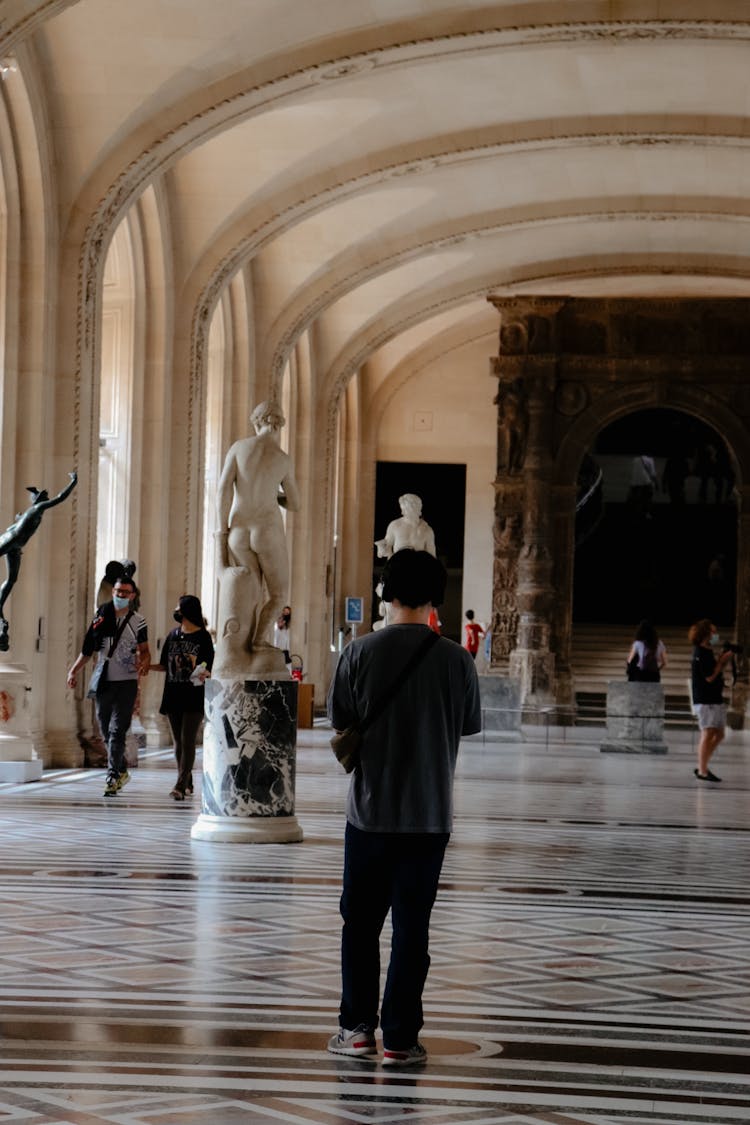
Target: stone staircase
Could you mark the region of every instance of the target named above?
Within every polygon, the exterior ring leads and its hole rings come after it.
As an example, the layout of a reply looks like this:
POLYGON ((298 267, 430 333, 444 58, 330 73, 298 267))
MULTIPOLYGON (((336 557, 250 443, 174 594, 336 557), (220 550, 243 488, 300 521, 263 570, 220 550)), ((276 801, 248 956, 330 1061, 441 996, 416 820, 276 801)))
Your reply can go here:
MULTIPOLYGON (((633 639, 634 627, 619 625, 593 624, 576 624, 573 628, 571 663, 576 685, 576 725, 604 725, 606 721, 606 693, 608 680, 624 680, 626 660, 633 639)), ((690 709, 690 665, 692 650, 687 640, 687 626, 661 628, 658 633, 666 648, 668 664, 660 677, 665 693, 665 727, 679 729, 695 724, 690 709)), ((728 635, 726 628, 721 634, 728 635)))

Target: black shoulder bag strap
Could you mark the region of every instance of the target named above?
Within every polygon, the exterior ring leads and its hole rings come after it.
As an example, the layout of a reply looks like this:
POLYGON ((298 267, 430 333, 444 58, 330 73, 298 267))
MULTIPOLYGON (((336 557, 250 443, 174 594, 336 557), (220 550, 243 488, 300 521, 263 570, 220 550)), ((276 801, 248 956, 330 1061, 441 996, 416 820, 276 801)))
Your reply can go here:
POLYGON ((118 625, 106 657, 107 661, 111 659, 122 637, 124 630, 133 614, 133 610, 129 610, 127 614, 118 625))
POLYGON ((440 640, 440 635, 430 628, 428 634, 414 652, 404 666, 399 675, 393 682, 389 688, 377 701, 366 716, 354 725, 361 735, 382 713, 405 684, 411 674, 421 662, 435 643, 440 640))

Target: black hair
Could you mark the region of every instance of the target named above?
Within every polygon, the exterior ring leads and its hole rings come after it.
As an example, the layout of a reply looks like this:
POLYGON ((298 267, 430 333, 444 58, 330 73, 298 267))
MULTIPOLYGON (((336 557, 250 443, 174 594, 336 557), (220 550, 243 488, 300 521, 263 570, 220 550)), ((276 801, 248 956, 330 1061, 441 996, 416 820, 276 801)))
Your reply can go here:
POLYGON ((468 609, 465 614, 466 618, 470 621, 473 621, 475 615, 473 609, 468 609))
POLYGON ((382 578, 382 601, 391 602, 395 599, 408 608, 416 608, 429 604, 436 607, 443 603, 447 579, 447 573, 442 563, 429 552, 406 548, 397 552, 389 559, 384 568, 382 578))
POLYGON ((198 597, 193 595, 182 595, 179 599, 179 605, 183 618, 195 625, 201 628, 205 627, 205 621, 200 601, 198 597))
POLYGON ((639 624, 634 639, 645 643, 648 649, 656 649, 658 642, 658 634, 652 623, 648 619, 643 619, 639 624))
POLYGON ((125 570, 121 562, 116 560, 111 560, 105 565, 104 580, 105 580, 113 584, 117 580, 123 578, 125 575, 125 570))

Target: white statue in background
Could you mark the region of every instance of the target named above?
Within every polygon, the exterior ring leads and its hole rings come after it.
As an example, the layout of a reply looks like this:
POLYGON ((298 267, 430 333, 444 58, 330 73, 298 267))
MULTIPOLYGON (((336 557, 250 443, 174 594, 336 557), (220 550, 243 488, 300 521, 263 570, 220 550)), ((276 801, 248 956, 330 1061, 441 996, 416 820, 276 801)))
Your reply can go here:
POLYGON ((289 456, 280 448, 277 434, 286 421, 281 411, 273 402, 261 402, 251 413, 256 436, 235 441, 227 453, 218 488, 220 596, 219 601, 219 632, 214 674, 242 673, 248 671, 275 671, 275 656, 284 663, 281 654, 271 643, 272 627, 288 601, 289 569, 285 529, 280 506, 292 511, 299 510, 299 493, 289 456))
POLYGON ((402 516, 390 522, 384 538, 375 541, 378 557, 389 558, 398 551, 407 548, 426 551, 435 556, 436 552, 434 533, 431 527, 421 518, 422 502, 419 496, 407 493, 398 498, 402 516))

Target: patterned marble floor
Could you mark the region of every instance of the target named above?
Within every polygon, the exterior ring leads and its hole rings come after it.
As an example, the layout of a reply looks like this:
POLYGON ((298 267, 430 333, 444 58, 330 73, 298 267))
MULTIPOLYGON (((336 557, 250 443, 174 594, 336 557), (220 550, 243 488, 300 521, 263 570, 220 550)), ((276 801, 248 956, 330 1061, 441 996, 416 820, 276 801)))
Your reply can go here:
POLYGON ((497 744, 479 740, 463 745, 457 787, 457 818, 432 927, 432 967, 425 996, 428 1063, 422 1071, 391 1073, 375 1063, 337 1058, 322 1049, 336 1022, 338 995, 338 912, 346 779, 327 748, 328 731, 300 732, 296 811, 306 837, 299 845, 233 845, 192 842, 189 831, 199 806, 169 802, 172 773, 168 752, 149 753, 122 795, 105 802, 100 771, 47 773, 39 784, 0 787, 0 1123, 158 1125, 356 1125, 647 1125, 750 1122, 750 737, 733 734, 717 760, 722 786, 697 785, 689 737, 674 743, 664 758, 601 754, 595 739, 497 744))

